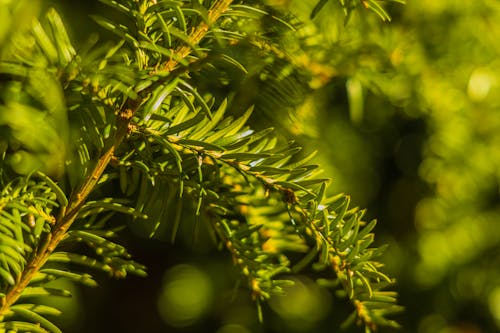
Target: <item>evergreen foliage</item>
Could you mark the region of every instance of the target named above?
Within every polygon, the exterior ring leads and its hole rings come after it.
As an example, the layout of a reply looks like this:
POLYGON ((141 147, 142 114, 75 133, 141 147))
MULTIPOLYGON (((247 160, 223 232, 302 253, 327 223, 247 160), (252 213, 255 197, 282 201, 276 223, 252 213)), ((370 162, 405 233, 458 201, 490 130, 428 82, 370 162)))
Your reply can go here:
MULTIPOLYGON (((381 270, 379 258, 385 247, 373 247, 375 221, 364 222, 364 211, 352 206, 348 195, 329 195, 326 178, 320 178, 318 165, 310 164, 315 154, 303 154, 299 145, 268 128, 256 129, 251 123, 252 107, 233 94, 224 92, 229 83, 242 82, 251 73, 263 73, 269 77, 264 90, 270 95, 265 109, 291 108, 297 104, 287 95, 302 99, 315 85, 296 86, 299 77, 317 78, 318 84, 332 73, 330 67, 321 67, 306 45, 312 36, 302 32, 305 24, 269 3, 259 1, 101 0, 118 12, 115 18, 94 17, 99 24, 117 36, 111 44, 91 43, 82 47, 73 45, 60 16, 51 9, 39 19, 24 18, 34 5, 29 1, 3 2, 1 11, 9 22, 0 29, 0 144, 2 193, 0 200, 0 303, 0 331, 60 332, 51 319, 61 311, 46 304, 42 298, 69 296, 69 291, 48 286, 49 282, 62 278, 95 287, 94 272, 103 271, 119 279, 131 274, 146 276, 146 268, 133 260, 116 233, 124 227, 122 214, 132 220, 133 227, 146 237, 175 240, 182 224, 193 218, 193 238, 200 232, 209 233, 219 247, 229 252, 257 306, 276 295, 282 295, 292 282, 289 275, 306 270, 353 304, 353 311, 344 324, 358 323, 370 332, 381 326, 399 326, 389 316, 400 311, 395 292, 385 289, 395 281, 381 270)), ((385 19, 390 18, 377 1, 340 1, 347 17, 360 3, 385 19)), ((327 1, 319 1, 312 13, 313 17, 327 1)))

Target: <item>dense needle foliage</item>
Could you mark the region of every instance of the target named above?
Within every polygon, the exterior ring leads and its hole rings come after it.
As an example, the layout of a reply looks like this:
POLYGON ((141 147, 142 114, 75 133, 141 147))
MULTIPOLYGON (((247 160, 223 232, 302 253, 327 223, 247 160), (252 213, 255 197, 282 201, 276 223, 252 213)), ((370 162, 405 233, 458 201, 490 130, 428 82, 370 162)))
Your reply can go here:
MULTIPOLYGON (((262 304, 285 293, 293 285, 293 276, 304 272, 351 304, 352 310, 341 326, 357 324, 369 332, 383 326, 398 327, 389 316, 400 311, 395 292, 387 288, 395 281, 383 272, 379 258, 385 247, 373 246, 375 221, 364 222, 365 212, 351 205, 349 196, 329 193, 328 178, 322 178, 313 152, 302 152, 300 145, 292 140, 297 131, 284 120, 280 132, 251 120, 254 103, 263 116, 278 124, 279 117, 298 117, 293 111, 307 96, 327 83, 334 76, 347 74, 326 61, 324 40, 317 38, 313 25, 290 14, 285 5, 274 1, 234 1, 102 0, 115 11, 109 16, 94 16, 95 21, 115 36, 105 44, 92 37, 82 45, 74 45, 58 12, 50 8, 37 19, 34 1, 3 1, 1 11, 4 20, 0 32, 0 155, 1 159, 0 238, 0 331, 59 332, 55 317, 63 310, 50 304, 52 298, 71 296, 70 292, 53 281, 67 280, 95 287, 97 270, 105 272, 111 277, 145 276, 148 268, 137 262, 121 242, 126 226, 141 236, 175 242, 180 232, 189 228, 193 239, 211 237, 215 245, 229 254, 262 318, 262 304)), ((377 0, 336 2, 344 25, 355 10, 371 10, 385 21, 390 18, 377 0)), ((320 14, 327 1, 319 1, 310 13, 311 18, 320 14)), ((357 82, 352 80, 350 94, 354 101, 357 82)))

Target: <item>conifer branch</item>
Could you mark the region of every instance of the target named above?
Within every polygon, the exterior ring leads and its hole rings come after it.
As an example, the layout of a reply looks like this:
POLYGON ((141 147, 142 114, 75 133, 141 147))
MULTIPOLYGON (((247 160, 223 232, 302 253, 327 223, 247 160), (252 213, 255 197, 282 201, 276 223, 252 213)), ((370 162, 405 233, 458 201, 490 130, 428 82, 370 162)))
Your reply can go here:
MULTIPOLYGON (((30 202, 0 204, 0 211, 15 220, 17 229, 4 237, 18 248, 25 245, 27 254, 15 257, 16 262, 2 263, 8 270, 2 269, 4 291, 1 295, 0 328, 4 317, 24 316, 20 296, 49 268, 51 277, 74 273, 50 268, 51 263, 71 262, 108 271, 118 278, 128 271, 140 272, 142 268, 129 260, 125 249, 101 236, 108 231, 103 225, 114 212, 125 213, 152 223, 150 237, 156 236, 157 229, 171 227, 173 241, 180 222, 184 197, 195 198, 196 219, 206 216, 218 239, 231 254, 248 281, 253 298, 258 302, 283 291, 290 281, 279 279, 280 275, 308 265, 314 260, 319 270, 329 270, 327 274, 345 293, 355 308, 355 318, 369 330, 379 325, 397 325, 384 317, 395 311, 395 294, 381 291, 391 280, 378 270, 379 264, 373 260, 382 251, 372 248, 374 222, 367 224, 362 221, 363 212, 349 208, 349 198, 342 195, 331 198, 325 195, 328 179, 316 179, 316 165, 307 165, 310 156, 295 162, 298 147, 280 146, 268 129, 256 133, 247 126, 251 109, 239 118, 225 117, 226 99, 212 116, 213 101, 204 97, 205 91, 192 82, 187 68, 178 65, 188 65, 187 57, 201 49, 200 43, 223 14, 229 12, 220 36, 236 41, 246 34, 237 28, 239 15, 251 18, 252 6, 240 5, 231 16, 231 0, 214 0, 208 9, 189 8, 188 2, 168 2, 167 13, 156 9, 157 1, 143 1, 139 11, 134 10, 138 1, 124 1, 127 5, 114 1, 103 1, 138 20, 141 32, 136 36, 128 27, 103 19, 100 24, 116 32, 122 40, 99 60, 91 57, 89 67, 99 66, 86 71, 73 49, 55 12, 49 16, 49 24, 55 35, 50 37, 39 24, 34 34, 40 49, 28 55, 50 61, 50 69, 58 69, 58 84, 63 77, 75 82, 64 82, 64 92, 76 99, 75 107, 91 119, 78 119, 84 126, 75 132, 81 141, 72 147, 80 156, 67 171, 77 173, 68 201, 64 192, 51 178, 40 173, 41 181, 34 185, 42 187, 46 195, 42 213, 30 202), (58 250, 61 244, 81 242, 95 250, 100 260, 58 250), (121 194, 112 193, 108 198, 108 189, 97 188, 104 183, 115 185, 119 179, 121 194), (307 253, 293 268, 286 251, 307 253), (117 66, 112 57, 126 43, 132 47, 122 53, 117 66), (175 210, 175 220, 172 225, 162 226, 170 212, 173 205, 175 210), (275 236, 270 236, 273 222, 279 223, 275 236), (60 74, 74 65, 77 70, 69 75, 60 74), (106 212, 105 222, 92 224, 106 212), (74 222, 88 218, 83 227, 74 222), (134 74, 123 75, 122 69, 127 68, 134 74), (34 210, 41 223, 32 220, 34 210), (183 11, 192 14, 186 22, 183 11), (165 202, 156 199, 167 193, 165 202), (247 213, 246 205, 257 212, 247 213), (130 54, 136 54, 135 62, 129 58, 130 54), (57 219, 51 214, 59 208, 57 219), (16 209, 24 209, 22 216, 16 209)), ((252 44, 296 67, 315 67, 313 58, 288 57, 272 44, 258 45, 260 41, 250 38, 252 44)), ((315 74, 329 78, 336 73, 322 66, 315 74)), ((17 71, 30 69, 34 62, 19 60, 17 71)), ((59 332, 49 321, 41 321, 43 329, 59 332)), ((226 61, 244 67, 227 54, 226 61)), ((39 323, 36 312, 27 322, 39 323)), ((80 275, 76 279, 92 284, 87 277, 80 275)))
MULTIPOLYGON (((50 233, 46 234, 46 238, 30 260, 14 285, 6 295, 2 299, 2 303, 0 309, 0 318, 9 311, 10 307, 16 302, 23 291, 28 285, 34 276, 43 266, 59 244, 67 234, 70 227, 75 220, 86 200, 100 179, 113 157, 116 150, 121 144, 128 133, 130 122, 135 113, 141 105, 142 100, 128 100, 124 105, 123 109, 119 111, 116 121, 116 132, 108 148, 97 161, 95 166, 79 188, 71 197, 67 207, 62 207, 58 218, 50 233)), ((200 42, 209 30, 210 26, 216 22, 233 1, 231 0, 219 0, 215 1, 208 13, 208 22, 202 22, 196 27, 193 30, 189 37, 191 44, 195 45, 200 42)), ((175 50, 176 59, 170 59, 164 66, 164 70, 171 71, 178 65, 178 59, 183 59, 189 55, 192 50, 190 46, 184 45, 175 50)))
POLYGON ((121 143, 127 134, 128 130, 128 126, 133 114, 134 110, 127 110, 127 112, 121 112, 117 119, 117 131, 110 147, 98 160, 95 167, 79 189, 70 200, 67 211, 63 206, 61 209, 61 213, 53 228, 42 245, 27 265, 16 284, 5 297, 0 312, 0 317, 7 311, 11 305, 15 303, 23 291, 30 282, 33 277, 41 268, 46 262, 48 258, 54 251, 58 245, 66 235, 69 228, 74 221, 83 205, 102 175, 112 158, 115 150, 121 143))

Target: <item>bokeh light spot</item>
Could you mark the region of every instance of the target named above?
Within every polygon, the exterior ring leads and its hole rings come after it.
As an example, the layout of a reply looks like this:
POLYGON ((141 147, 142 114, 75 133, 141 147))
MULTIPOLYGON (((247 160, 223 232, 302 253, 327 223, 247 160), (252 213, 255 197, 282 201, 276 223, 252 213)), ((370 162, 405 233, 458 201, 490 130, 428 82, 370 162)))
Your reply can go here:
POLYGON ((245 327, 240 325, 234 324, 230 324, 222 327, 218 330, 217 331, 216 333, 251 333, 251 331, 245 327))
POLYGON ((271 298, 269 303, 272 309, 284 319, 287 325, 295 331, 306 331, 326 316, 330 310, 331 306, 331 301, 330 294, 308 278, 302 277, 299 279, 294 278, 294 285, 285 291, 287 295, 271 298))
POLYGON ((158 311, 165 322, 174 327, 185 327, 191 325, 200 319, 207 311, 210 307, 213 297, 213 288, 211 279, 206 273, 194 266, 183 264, 174 267, 165 273, 164 283, 158 301, 158 311))
POLYGON ((500 329, 500 286, 496 288, 491 293, 489 297, 489 305, 490 311, 497 323, 498 328, 500 329))
POLYGON ((492 84, 492 80, 491 75, 482 69, 476 69, 472 74, 469 81, 468 86, 467 92, 470 98, 475 101, 480 101, 486 98, 489 93, 491 89, 492 84))

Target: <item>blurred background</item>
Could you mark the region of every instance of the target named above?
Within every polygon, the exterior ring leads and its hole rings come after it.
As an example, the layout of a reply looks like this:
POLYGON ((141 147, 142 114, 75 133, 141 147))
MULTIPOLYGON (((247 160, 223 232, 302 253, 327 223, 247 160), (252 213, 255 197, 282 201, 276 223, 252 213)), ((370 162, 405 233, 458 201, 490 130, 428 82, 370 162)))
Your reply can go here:
MULTIPOLYGON (((355 204, 367 208, 367 219, 376 218, 379 222, 375 232, 377 244, 391 244, 384 258, 388 272, 397 279, 400 302, 407 309, 397 318, 403 326, 401 332, 436 333, 487 333, 500 331, 500 4, 498 0, 431 0, 409 1, 408 5, 390 4, 386 6, 393 22, 383 22, 378 16, 362 7, 353 12, 347 25, 338 1, 330 1, 313 21, 309 17, 316 0, 266 0, 278 10, 289 10, 304 21, 304 29, 282 42, 297 67, 282 65, 278 59, 240 59, 249 69, 249 77, 229 82, 230 86, 215 87, 215 95, 234 90, 231 109, 235 114, 253 104, 257 108, 252 120, 256 127, 275 126, 285 136, 294 136, 309 151, 318 150, 317 160, 324 170, 324 176, 332 178, 331 192, 350 194, 355 204), (276 110, 276 105, 285 105, 284 110, 276 110)), ((248 292, 236 284, 238 274, 228 255, 219 252, 203 237, 193 247, 188 229, 184 240, 173 246, 159 240, 145 241, 138 235, 128 235, 127 245, 137 260, 149 267, 147 279, 132 277, 122 280, 100 279, 101 288, 92 289, 70 286, 74 291, 73 301, 63 305, 67 313, 60 321, 66 332, 206 332, 229 333, 272 332, 337 332, 339 324, 349 312, 349 306, 304 276, 299 276, 286 297, 272 299, 264 308, 264 324, 258 323, 256 310, 248 292)), ((76 45, 83 44, 96 31, 104 41, 113 37, 93 23, 88 15, 114 16, 107 7, 90 0, 45 0, 41 8, 56 7, 67 21, 76 45)), ((347 332, 362 332, 361 328, 351 327, 347 332)))

